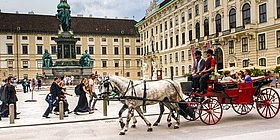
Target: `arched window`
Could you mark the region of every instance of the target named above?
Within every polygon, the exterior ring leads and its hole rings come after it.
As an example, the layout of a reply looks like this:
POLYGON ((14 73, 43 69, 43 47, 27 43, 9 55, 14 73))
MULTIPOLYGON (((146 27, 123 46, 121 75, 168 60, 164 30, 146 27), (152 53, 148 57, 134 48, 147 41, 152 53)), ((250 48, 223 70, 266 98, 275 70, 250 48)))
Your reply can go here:
POLYGON ((243 5, 242 12, 243 26, 247 24, 250 24, 251 22, 250 16, 251 18, 250 11, 250 5, 247 3, 243 5))
POLYGON ((216 27, 216 33, 217 35, 220 31, 221 33, 222 28, 221 30, 221 15, 219 14, 217 14, 215 19, 216 27))
POLYGON ((261 58, 260 60, 259 58, 259 66, 266 66, 266 59, 265 58, 261 58))
POLYGON ((196 28, 195 26, 196 30, 196 39, 199 39, 200 37, 200 24, 198 23, 196 23, 196 28))
POLYGON ((277 65, 279 65, 280 63, 280 57, 277 57, 277 65))
POLYGON ((204 22, 204 36, 209 36, 209 23, 208 19, 205 19, 204 22))
POLYGON ((236 28, 236 10, 233 8, 232 8, 229 13, 229 22, 230 30, 232 28, 236 28))
POLYGON ((243 68, 246 67, 250 66, 249 65, 249 60, 243 60, 243 68))

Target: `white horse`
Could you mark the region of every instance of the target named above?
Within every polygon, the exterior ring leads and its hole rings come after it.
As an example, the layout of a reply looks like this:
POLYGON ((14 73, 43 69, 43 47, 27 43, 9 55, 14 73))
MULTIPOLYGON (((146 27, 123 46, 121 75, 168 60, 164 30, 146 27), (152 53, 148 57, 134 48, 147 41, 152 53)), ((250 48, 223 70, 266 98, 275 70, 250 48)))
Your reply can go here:
MULTIPOLYGON (((127 121, 124 128, 121 130, 120 135, 124 135, 128 128, 130 120, 133 115, 133 111, 136 110, 142 119, 144 120, 148 127, 148 131, 152 131, 151 123, 146 119, 140 108, 143 104, 147 105, 151 105, 159 103, 165 105, 170 111, 167 119, 168 123, 168 126, 171 126, 171 118, 174 110, 177 115, 175 118, 176 122, 174 126, 175 129, 179 128, 180 120, 179 112, 178 101, 180 101, 182 96, 180 86, 179 84, 171 80, 163 80, 157 81, 147 82, 149 88, 146 92, 146 98, 144 98, 144 91, 141 86, 141 83, 137 82, 130 85, 131 81, 125 78, 116 76, 111 76, 101 84, 100 89, 100 93, 107 93, 113 90, 117 91, 124 100, 125 104, 128 108, 127 121)), ((154 125, 159 122, 157 121, 154 125)), ((162 113, 162 107, 161 111, 162 113)))

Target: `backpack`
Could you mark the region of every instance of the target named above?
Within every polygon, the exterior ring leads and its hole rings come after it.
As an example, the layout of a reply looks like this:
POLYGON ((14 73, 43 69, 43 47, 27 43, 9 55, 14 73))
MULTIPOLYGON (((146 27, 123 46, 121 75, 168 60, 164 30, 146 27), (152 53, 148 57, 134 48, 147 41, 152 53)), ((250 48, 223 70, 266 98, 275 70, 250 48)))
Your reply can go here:
POLYGON ((77 86, 76 84, 75 91, 76 96, 77 95, 81 95, 82 93, 82 84, 78 84, 77 86))
POLYGON ((1 85, 0 92, 0 100, 3 101, 7 101, 6 87, 6 85, 2 86, 1 85))

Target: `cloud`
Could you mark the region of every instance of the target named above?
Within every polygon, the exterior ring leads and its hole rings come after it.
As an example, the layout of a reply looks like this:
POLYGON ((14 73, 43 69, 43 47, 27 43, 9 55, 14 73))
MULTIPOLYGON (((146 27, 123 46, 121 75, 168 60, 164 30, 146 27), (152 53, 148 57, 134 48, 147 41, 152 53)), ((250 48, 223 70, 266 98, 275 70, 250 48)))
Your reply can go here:
POLYGON ((69 0, 69 3, 72 8, 72 13, 75 14, 92 15, 95 17, 105 17, 103 16, 111 17, 115 17, 122 18, 126 17, 138 19, 142 18, 145 14, 145 10, 148 6, 150 0, 83 0, 83 2, 82 2, 78 0, 73 0, 70 2, 69 0))

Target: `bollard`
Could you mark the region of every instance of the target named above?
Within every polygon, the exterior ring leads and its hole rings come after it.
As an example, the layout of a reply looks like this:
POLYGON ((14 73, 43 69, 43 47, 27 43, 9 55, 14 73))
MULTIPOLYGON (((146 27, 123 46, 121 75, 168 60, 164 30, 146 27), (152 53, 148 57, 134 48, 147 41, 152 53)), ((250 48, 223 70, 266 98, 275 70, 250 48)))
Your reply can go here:
POLYGON ((10 124, 14 124, 14 116, 15 118, 14 109, 14 104, 10 104, 9 107, 9 114, 10 124))
POLYGON ((60 101, 59 104, 59 119, 62 120, 64 119, 64 108, 63 101, 60 101))
POLYGON ((105 96, 103 102, 103 116, 107 116, 107 108, 108 100, 108 96, 105 96))

